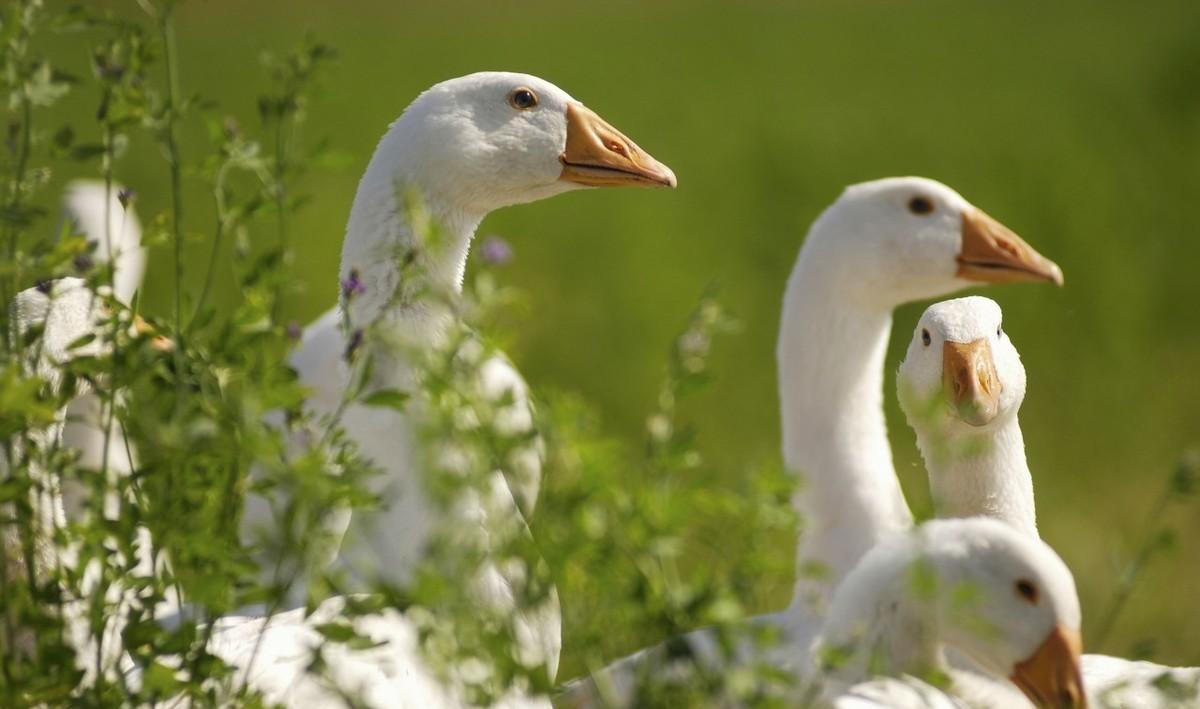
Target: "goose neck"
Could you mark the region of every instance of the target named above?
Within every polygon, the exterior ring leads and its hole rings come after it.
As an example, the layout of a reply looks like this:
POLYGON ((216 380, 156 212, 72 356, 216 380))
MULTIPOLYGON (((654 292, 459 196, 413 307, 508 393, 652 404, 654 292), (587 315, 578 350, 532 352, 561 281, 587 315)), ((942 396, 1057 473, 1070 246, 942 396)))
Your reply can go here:
POLYGON ((471 240, 485 213, 460 203, 443 188, 447 180, 428 175, 406 149, 402 133, 395 125, 380 143, 358 187, 344 241, 340 271, 344 307, 350 307, 350 321, 360 328, 382 317, 422 329, 438 319, 429 317, 430 302, 415 302, 427 296, 460 294, 471 240), (355 291, 348 299, 346 292, 355 291))
POLYGON ((953 437, 939 438, 927 432, 918 436, 918 445, 926 462, 933 500, 939 517, 960 517, 987 516, 999 519, 1034 537, 1038 537, 1032 480, 1025 453, 1023 438, 1018 419, 1014 416, 994 430, 983 430, 953 437))
MULTIPOLYGON (((802 254, 788 286, 783 309, 778 359, 784 463, 789 471, 805 476, 795 500, 805 530, 798 551, 798 568, 815 561, 825 567, 825 576, 819 583, 818 596, 824 596, 867 550, 883 539, 911 525, 911 517, 894 471, 883 408, 883 369, 892 322, 890 305, 852 298, 841 277, 802 254)), ((797 587, 797 598, 811 584, 801 577, 797 587)))

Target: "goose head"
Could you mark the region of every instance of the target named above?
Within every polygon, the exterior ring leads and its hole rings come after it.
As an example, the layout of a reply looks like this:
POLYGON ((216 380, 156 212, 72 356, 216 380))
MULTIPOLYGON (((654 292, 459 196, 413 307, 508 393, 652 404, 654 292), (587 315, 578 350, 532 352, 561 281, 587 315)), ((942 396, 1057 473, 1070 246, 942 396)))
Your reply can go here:
POLYGON ((936 430, 951 434, 1002 426, 1016 416, 1026 392, 1026 373, 1016 349, 1002 325, 1002 309, 992 300, 978 295, 940 302, 928 307, 919 320, 898 373, 898 398, 909 422, 916 430, 936 430))
POLYGON ((1086 701, 1081 674, 1081 614, 1073 577, 1064 562, 1049 546, 995 519, 980 517, 956 520, 937 520, 924 524, 919 534, 926 548, 923 558, 936 579, 936 601, 939 635, 944 643, 964 653, 987 672, 1010 679, 1038 707, 1086 707, 1086 701))
POLYGON ((1073 577, 1061 559, 1047 544, 991 517, 934 519, 907 533, 894 535, 872 548, 839 585, 813 651, 826 673, 852 684, 878 674, 897 675, 943 668, 945 647, 967 656, 986 676, 1009 679, 1040 707, 1086 707, 1081 676, 1080 608, 1073 577))
POLYGON ((1046 281, 1062 284, 1062 272, 1056 264, 1042 256, 1025 241, 950 188, 934 180, 917 177, 888 178, 851 186, 816 220, 805 247, 811 251, 817 267, 836 270, 830 275, 852 288, 856 298, 866 298, 889 309, 903 302, 942 295, 972 284, 1023 281, 1046 281))
POLYGON ((505 72, 482 72, 441 82, 422 93, 393 125, 377 153, 404 163, 401 171, 393 165, 380 165, 384 179, 414 182, 430 201, 480 215, 504 206, 534 201, 577 188, 611 186, 675 187, 677 181, 673 172, 588 108, 552 83, 531 75, 505 72))

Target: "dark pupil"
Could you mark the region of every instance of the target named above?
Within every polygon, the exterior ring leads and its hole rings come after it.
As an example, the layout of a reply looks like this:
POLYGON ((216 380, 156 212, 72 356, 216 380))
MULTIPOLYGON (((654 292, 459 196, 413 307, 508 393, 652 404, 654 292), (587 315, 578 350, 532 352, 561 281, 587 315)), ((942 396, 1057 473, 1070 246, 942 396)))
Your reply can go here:
POLYGON ((1036 590, 1030 582, 1022 580, 1018 582, 1017 587, 1020 594, 1031 601, 1035 600, 1036 596, 1036 590))
POLYGON ((514 97, 516 105, 521 108, 527 108, 533 105, 533 98, 532 93, 526 90, 522 90, 517 92, 514 97))
POLYGON ((922 215, 931 213, 933 209, 930 201, 921 197, 914 197, 909 203, 909 208, 913 213, 922 215))
POLYGON ((931 342, 931 336, 927 330, 922 330, 922 341, 924 345, 928 346, 931 342))

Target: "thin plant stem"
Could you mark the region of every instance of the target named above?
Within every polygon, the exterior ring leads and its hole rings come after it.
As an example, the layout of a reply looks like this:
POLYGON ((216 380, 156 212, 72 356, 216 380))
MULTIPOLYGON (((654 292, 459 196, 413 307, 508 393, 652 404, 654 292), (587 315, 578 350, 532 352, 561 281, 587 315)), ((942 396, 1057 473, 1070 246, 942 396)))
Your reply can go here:
POLYGON ((213 241, 206 269, 202 288, 188 326, 188 332, 194 327, 209 296, 214 278, 216 264, 226 229, 226 224, 229 219, 223 196, 224 192, 224 183, 228 165, 223 165, 218 171, 215 178, 214 193, 214 200, 217 217, 213 241))
MULTIPOLYGON (((273 192, 277 216, 277 226, 280 255, 285 265, 288 260, 290 244, 289 243, 286 209, 286 185, 285 178, 287 167, 287 144, 285 133, 288 114, 281 114, 276 122, 275 138, 274 143, 275 157, 273 169, 274 175, 273 192)), ((275 297, 272 306, 272 319, 278 319, 281 299, 281 283, 277 283, 275 297)))
MULTIPOLYGON (((21 99, 21 130, 11 182, 11 193, 8 206, 10 214, 16 214, 21 204, 23 186, 31 149, 31 136, 32 106, 27 96, 21 99)), ((4 286, 2 294, 4 304, 8 304, 17 292, 17 286, 20 281, 19 265, 16 258, 20 228, 14 218, 6 224, 7 262, 15 268, 11 275, 3 279, 4 286)), ((5 327, 3 333, 7 350, 13 351, 10 329, 5 327)), ((18 350, 20 346, 19 336, 16 341, 18 350)))
POLYGON ((1159 533, 1157 522, 1161 520, 1172 498, 1172 492, 1169 487, 1157 498, 1148 518, 1150 530, 1143 539, 1133 560, 1126 565, 1123 573, 1119 574, 1119 580, 1111 602, 1095 634, 1095 647, 1103 647, 1138 583, 1141 572, 1159 548, 1155 542, 1159 533))
POLYGON ((168 6, 160 17, 160 29, 164 50, 164 59, 167 78, 165 116, 165 135, 168 161, 170 169, 172 202, 172 227, 174 270, 174 325, 177 333, 181 327, 182 289, 183 266, 182 253, 183 230, 182 187, 182 173, 178 145, 175 130, 175 121, 179 96, 179 84, 172 12, 172 8, 168 6))

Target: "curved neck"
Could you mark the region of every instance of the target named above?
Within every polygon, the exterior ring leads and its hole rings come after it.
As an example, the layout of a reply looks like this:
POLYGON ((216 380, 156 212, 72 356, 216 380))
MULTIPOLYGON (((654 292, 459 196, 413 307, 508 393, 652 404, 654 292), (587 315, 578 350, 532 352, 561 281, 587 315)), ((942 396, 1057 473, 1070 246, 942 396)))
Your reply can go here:
POLYGON ((804 529, 798 549, 798 578, 794 603, 827 600, 834 586, 868 549, 891 534, 911 526, 912 519, 894 471, 883 410, 883 369, 891 323, 891 307, 855 300, 844 279, 808 254, 807 243, 791 276, 785 297, 777 354, 779 373, 784 461, 788 470, 805 477, 794 500, 804 529), (827 571, 818 583, 805 577, 803 570, 816 561, 827 571))
POLYGON ((409 150, 403 122, 401 118, 392 125, 377 147, 357 189, 343 246, 339 275, 342 284, 355 272, 364 291, 353 297, 349 307, 353 327, 364 327, 380 317, 406 321, 409 326, 423 330, 422 323, 432 326, 435 319, 421 316, 427 314, 423 308, 416 308, 396 290, 410 284, 402 283, 402 266, 414 252, 420 259, 414 267, 431 288, 449 293, 461 292, 469 247, 475 231, 485 215, 476 209, 457 204, 440 189, 440 182, 424 175, 409 150))
POLYGON ((1034 537, 1038 537, 1032 480, 1026 457, 1022 433, 1017 417, 1013 417, 996 430, 956 436, 952 439, 925 431, 917 431, 917 442, 927 467, 932 497, 939 517, 961 517, 986 516, 999 519, 1034 537))

